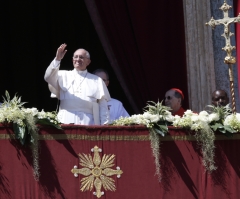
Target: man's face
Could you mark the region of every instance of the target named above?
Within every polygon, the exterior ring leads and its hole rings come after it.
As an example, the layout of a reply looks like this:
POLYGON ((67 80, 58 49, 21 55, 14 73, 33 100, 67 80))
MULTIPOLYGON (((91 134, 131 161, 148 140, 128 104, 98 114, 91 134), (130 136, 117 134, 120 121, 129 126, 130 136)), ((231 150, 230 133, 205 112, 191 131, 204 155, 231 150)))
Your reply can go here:
POLYGON ((94 74, 98 76, 105 82, 106 86, 108 86, 109 82, 109 81, 105 72, 98 72, 94 74))
POLYGON ((213 93, 212 98, 212 104, 215 106, 226 106, 229 102, 229 100, 225 92, 220 90, 221 91, 215 91, 217 92, 213 93))
POLYGON ((174 113, 178 111, 180 109, 181 105, 181 99, 179 98, 177 98, 174 96, 175 92, 174 90, 170 90, 166 92, 165 97, 165 105, 171 108, 172 109, 171 112, 174 113))
POLYGON ((86 56, 87 52, 83 49, 80 49, 76 51, 75 52, 73 56, 73 65, 76 70, 82 71, 86 70, 87 66, 90 64, 91 60, 86 56))

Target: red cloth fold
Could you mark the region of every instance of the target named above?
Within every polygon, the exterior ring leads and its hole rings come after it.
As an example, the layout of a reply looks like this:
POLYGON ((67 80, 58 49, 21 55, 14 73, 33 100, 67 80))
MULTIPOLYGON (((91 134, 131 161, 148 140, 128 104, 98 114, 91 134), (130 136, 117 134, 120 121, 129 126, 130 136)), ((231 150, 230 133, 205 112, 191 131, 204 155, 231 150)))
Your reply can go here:
POLYGON ((95 198, 93 191, 80 192, 80 181, 84 176, 80 175, 76 179, 70 171, 75 165, 80 169, 78 153, 94 155, 90 150, 96 145, 102 149, 100 156, 111 154, 115 155, 113 170, 118 165, 123 172, 121 177, 112 176, 115 182, 116 192, 106 191, 102 188, 105 194, 100 198, 119 199, 130 199, 134 198, 143 199, 161 199, 186 198, 190 199, 203 198, 208 199, 213 198, 224 199, 228 198, 235 199, 239 198, 240 176, 240 160, 236 151, 240 151, 240 134, 234 134, 232 138, 224 137, 224 140, 215 140, 216 154, 215 160, 219 170, 214 171, 211 175, 206 172, 202 163, 201 152, 199 147, 189 134, 182 130, 173 128, 169 128, 169 134, 164 137, 160 137, 161 142, 160 159, 162 180, 159 183, 158 178, 155 174, 155 165, 150 142, 148 129, 143 126, 121 127, 108 126, 104 127, 100 126, 79 126, 63 125, 64 132, 53 128, 40 128, 40 172, 41 174, 39 182, 35 181, 33 177, 32 166, 32 156, 30 148, 21 146, 18 140, 7 138, 13 133, 10 127, 4 127, 0 125, 0 198, 7 199, 13 198, 24 199, 28 198, 41 199, 56 198, 54 199, 71 198, 95 198))

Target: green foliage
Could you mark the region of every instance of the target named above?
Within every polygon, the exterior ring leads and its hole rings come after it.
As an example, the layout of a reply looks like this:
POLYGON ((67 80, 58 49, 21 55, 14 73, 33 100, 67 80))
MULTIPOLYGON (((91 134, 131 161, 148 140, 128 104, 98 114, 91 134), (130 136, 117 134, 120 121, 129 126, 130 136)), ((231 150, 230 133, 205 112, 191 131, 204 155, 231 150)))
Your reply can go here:
POLYGON ((237 131, 232 128, 232 127, 228 125, 223 125, 224 121, 227 117, 228 116, 232 114, 232 110, 229 104, 225 106, 218 106, 208 105, 209 109, 210 108, 209 112, 218 114, 219 118, 219 120, 217 121, 213 121, 209 124, 213 131, 218 131, 228 136, 232 135, 232 133, 236 133, 237 131))
POLYGON ((227 116, 232 114, 232 110, 230 106, 229 105, 228 103, 226 106, 218 106, 208 105, 207 107, 211 108, 209 109, 211 110, 207 110, 211 113, 215 113, 219 115, 220 124, 221 122, 222 124, 224 120, 227 116))
POLYGON ((12 98, 14 99, 10 99, 10 95, 9 95, 8 91, 5 91, 5 93, 6 99, 3 95, 3 102, 2 106, 8 106, 8 107, 13 109, 14 108, 20 108, 27 102, 21 102, 21 97, 19 97, 15 94, 16 95, 12 98))
POLYGON ((60 123, 57 118, 57 114, 54 112, 44 112, 43 109, 40 113, 36 108, 27 109, 22 106, 26 103, 21 101, 21 97, 16 96, 16 93, 12 100, 7 90, 5 93, 6 97, 3 97, 3 102, 0 107, 0 123, 13 123, 13 130, 15 134, 16 139, 18 139, 22 145, 26 145, 30 144, 32 151, 33 156, 34 176, 37 181, 39 178, 39 166, 38 161, 39 157, 38 148, 38 128, 36 124, 46 125, 50 125, 61 130, 60 123))
POLYGON ((13 130, 15 134, 17 140, 18 138, 20 142, 22 145, 25 145, 26 140, 28 133, 26 133, 26 130, 28 130, 24 127, 20 126, 16 123, 13 123, 13 130))
POLYGON ((47 118, 40 118, 42 119, 37 119, 36 124, 43 125, 51 126, 56 128, 60 130, 62 130, 61 126, 57 123, 58 124, 56 124, 52 122, 47 118))
POLYGON ((156 103, 152 101, 149 101, 147 105, 143 110, 145 111, 143 112, 148 112, 153 115, 160 115, 164 116, 166 113, 166 112, 171 110, 171 108, 166 106, 162 105, 162 100, 160 103, 159 101, 156 103))

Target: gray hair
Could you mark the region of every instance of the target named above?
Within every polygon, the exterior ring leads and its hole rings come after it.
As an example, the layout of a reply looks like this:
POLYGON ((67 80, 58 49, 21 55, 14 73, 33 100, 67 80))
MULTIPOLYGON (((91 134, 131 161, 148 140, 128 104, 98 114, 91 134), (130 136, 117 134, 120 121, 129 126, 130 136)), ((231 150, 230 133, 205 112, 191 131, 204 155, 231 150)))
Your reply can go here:
MULTIPOLYGON (((86 52, 86 56, 89 60, 90 58, 90 53, 86 50, 82 48, 80 48, 76 50, 75 51, 74 53, 79 50, 84 50, 86 52)), ((73 55, 74 57, 74 54, 73 55)))

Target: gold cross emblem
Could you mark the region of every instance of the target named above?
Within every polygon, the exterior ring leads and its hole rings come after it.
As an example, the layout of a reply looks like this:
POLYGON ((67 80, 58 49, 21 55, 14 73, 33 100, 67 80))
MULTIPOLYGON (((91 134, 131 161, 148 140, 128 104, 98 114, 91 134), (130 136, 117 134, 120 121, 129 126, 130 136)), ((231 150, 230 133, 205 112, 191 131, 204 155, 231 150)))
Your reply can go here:
POLYGON ((94 185, 96 191, 92 193, 99 198, 104 194, 104 193, 105 192, 101 191, 102 185, 105 190, 115 191, 116 189, 114 182, 115 182, 114 179, 110 178, 109 176, 117 175, 118 179, 124 171, 120 170, 120 167, 116 167, 116 170, 110 168, 114 165, 115 155, 103 155, 102 160, 99 154, 102 150, 96 146, 91 150, 94 154, 94 155, 93 159, 90 154, 86 155, 87 154, 79 154, 80 159, 80 163, 79 164, 84 167, 78 170, 76 165, 71 171, 74 175, 76 177, 78 177, 78 173, 79 174, 86 176, 88 176, 81 179, 81 185, 80 190, 83 191, 91 191, 94 185))

